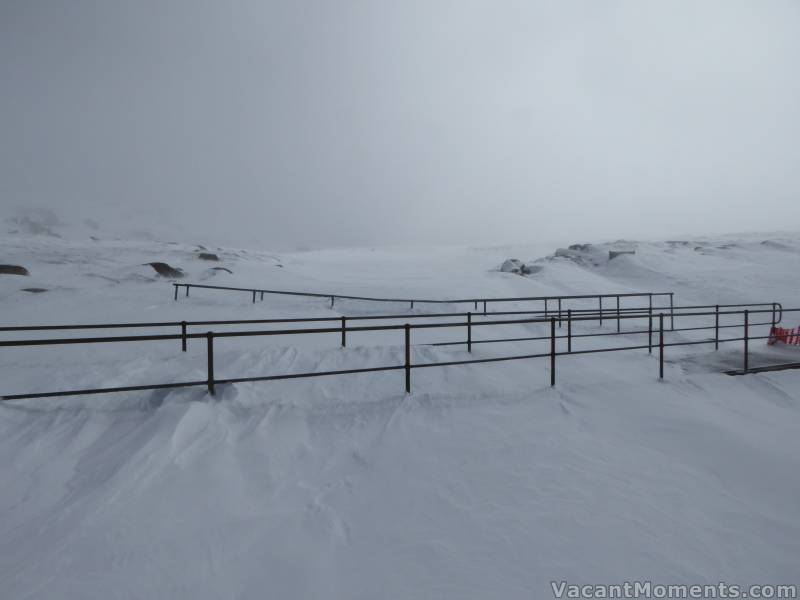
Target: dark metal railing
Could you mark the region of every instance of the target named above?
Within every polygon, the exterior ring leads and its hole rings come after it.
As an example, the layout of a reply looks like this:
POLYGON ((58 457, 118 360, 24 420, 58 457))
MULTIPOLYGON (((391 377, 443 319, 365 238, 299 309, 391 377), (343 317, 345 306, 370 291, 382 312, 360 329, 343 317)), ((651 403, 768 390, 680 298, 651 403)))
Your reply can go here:
POLYGON ((611 310, 620 310, 620 298, 649 298, 649 305, 652 306, 653 298, 665 297, 669 298, 669 307, 673 306, 674 292, 645 292, 573 295, 532 296, 522 297, 438 299, 402 298, 386 298, 324 293, 290 291, 253 288, 246 288, 185 283, 173 283, 174 289, 174 300, 178 301, 180 287, 185 288, 185 297, 190 297, 190 288, 242 292, 252 295, 252 303, 256 303, 257 299, 264 300, 265 294, 295 296, 330 299, 330 308, 334 308, 336 299, 388 303, 407 303, 412 310, 416 304, 472 304, 476 312, 482 303, 483 313, 487 314, 487 306, 493 303, 508 302, 524 302, 535 301, 544 303, 544 313, 562 313, 562 302, 570 300, 597 300, 599 312, 603 314, 603 299, 614 299, 616 307, 611 310), (556 307, 552 309, 548 306, 552 302, 556 303, 556 307))
MULTIPOLYGON (((753 326, 776 325, 784 311, 797 313, 800 309, 783 309, 779 303, 762 303, 750 305, 714 305, 714 310, 705 310, 709 306, 689 307, 671 307, 673 315, 649 307, 615 312, 615 318, 619 321, 648 319, 648 329, 640 330, 574 334, 572 324, 597 321, 598 314, 569 310, 560 318, 567 321, 567 335, 556 335, 559 318, 554 316, 475 321, 471 312, 431 315, 427 317, 448 318, 459 317, 465 320, 427 323, 362 326, 348 326, 346 317, 332 318, 248 320, 110 324, 104 325, 17 326, 0 328, 0 331, 42 331, 47 330, 181 326, 181 334, 139 335, 36 339, 0 341, 0 347, 35 346, 180 340, 184 352, 189 339, 206 339, 207 378, 203 381, 20 394, 0 396, 0 400, 11 400, 204 386, 213 396, 217 386, 234 383, 265 381, 397 370, 405 370, 406 392, 411 392, 411 371, 415 368, 439 367, 548 357, 550 361, 551 385, 555 385, 556 356, 648 349, 651 354, 654 347, 653 337, 657 334, 659 354, 659 377, 663 378, 664 352, 666 347, 712 344, 718 349, 720 343, 744 341, 744 372, 749 372, 749 340, 766 339, 770 336, 751 336, 750 331, 753 326), (223 379, 216 378, 214 371, 214 340, 221 338, 288 335, 336 334, 341 336, 341 345, 346 347, 347 333, 404 330, 405 359, 403 364, 351 369, 223 379), (410 348, 413 331, 440 328, 466 328, 466 340, 423 345, 447 345, 464 344, 470 354, 475 343, 495 343, 528 340, 550 340, 550 352, 497 357, 412 364, 410 348), (187 333, 187 326, 219 324, 329 322, 338 320, 338 327, 187 333), (549 336, 479 340, 473 340, 472 328, 514 325, 550 324, 549 336), (573 341, 580 338, 648 334, 648 343, 630 346, 574 350, 573 341), (686 318, 714 316, 714 324, 665 330, 664 321, 667 316, 686 318), (697 341, 665 342, 665 332, 700 331, 714 330, 714 337, 697 341), (720 338, 720 329, 743 327, 743 337, 720 338), (720 325, 720 317, 737 316, 743 316, 743 323, 720 325), (750 315, 769 315, 769 320, 751 322, 750 315), (557 340, 566 340, 567 351, 556 351, 557 340), (751 307, 744 310, 720 310, 726 308, 739 308, 743 306, 751 307), (653 329, 656 318, 659 328, 653 329)), ((349 317, 353 320, 409 318, 409 316, 384 315, 376 317, 349 317)), ((518 312, 492 314, 514 315, 518 312)))
MULTIPOLYGON (((520 315, 537 316, 547 319, 555 317, 560 329, 567 315, 585 316, 598 321, 601 326, 604 321, 617 321, 617 332, 621 332, 620 318, 624 315, 636 315, 645 316, 650 313, 666 312, 674 325, 674 317, 679 317, 689 311, 717 308, 749 308, 770 307, 772 315, 771 324, 779 324, 782 320, 782 305, 776 302, 768 303, 668 306, 653 306, 649 301, 647 306, 619 308, 585 309, 572 308, 555 311, 540 310, 491 311, 486 313, 458 312, 320 317, 219 320, 169 321, 126 323, 77 324, 9 326, 0 326, 0 332, 27 332, 77 330, 156 328, 179 328, 184 339, 189 327, 222 326, 291 323, 316 323, 379 320, 432 319, 454 317, 479 317, 520 315)), ((520 338, 506 341, 517 341, 536 338, 520 338)), ((445 343, 436 345, 451 345, 461 342, 445 343)), ((612 335, 603 333, 594 335, 612 335)))

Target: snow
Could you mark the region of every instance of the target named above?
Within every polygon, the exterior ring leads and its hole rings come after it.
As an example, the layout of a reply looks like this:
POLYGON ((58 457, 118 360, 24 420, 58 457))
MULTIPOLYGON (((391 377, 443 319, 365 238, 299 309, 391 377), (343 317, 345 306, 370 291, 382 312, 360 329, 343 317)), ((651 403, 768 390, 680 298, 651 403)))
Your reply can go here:
MULTIPOLYGON (((648 579, 663 583, 797 583, 800 549, 800 373, 789 371, 729 378, 720 371, 741 366, 741 346, 669 348, 664 382, 657 381, 658 361, 645 350, 558 358, 558 386, 550 389, 547 361, 539 360, 413 370, 413 394, 403 393, 402 371, 224 386, 212 400, 202 388, 0 403, 0 596, 11 598, 547 598, 551 581, 606 583, 648 579)), ((332 311, 324 299, 270 297, 253 305, 249 295, 198 290, 174 303, 170 283, 143 264, 161 260, 188 273, 182 281, 343 294, 420 298, 495 297, 674 290, 676 304, 754 302, 797 304, 793 274, 800 254, 800 235, 772 234, 624 244, 637 252, 594 265, 552 255, 557 246, 338 249, 280 253, 208 246, 232 272, 210 275, 196 245, 95 236, 8 235, 0 240, 0 262, 25 266, 31 277, 0 276, 0 303, 3 325, 357 315, 408 311, 408 305, 338 302, 332 311), (544 267, 527 278, 495 270, 510 255, 544 267), (21 292, 24 287, 47 288, 40 295, 21 292)), ((173 342, 62 347, 4 348, 0 354, 0 394, 204 379, 205 347, 194 340, 184 355, 173 342)), ((402 332, 352 334, 343 350, 336 335, 221 340, 216 344, 218 378, 400 364, 402 332)), ((414 363, 465 358, 464 347, 416 346, 414 363)), ((476 344, 475 357, 541 351, 541 343, 476 344)), ((796 360, 793 350, 752 343, 751 364, 796 360)), ((416 343, 464 337, 457 331, 414 333, 416 343)), ((507 327, 501 333, 542 332, 539 326, 507 327)), ((597 243, 598 257, 622 245, 597 243)), ((495 332, 476 330, 476 340, 501 335, 495 332)), ((641 336, 627 336, 619 345, 642 343, 641 336)), ((782 325, 795 326, 798 318, 786 314, 782 325)))

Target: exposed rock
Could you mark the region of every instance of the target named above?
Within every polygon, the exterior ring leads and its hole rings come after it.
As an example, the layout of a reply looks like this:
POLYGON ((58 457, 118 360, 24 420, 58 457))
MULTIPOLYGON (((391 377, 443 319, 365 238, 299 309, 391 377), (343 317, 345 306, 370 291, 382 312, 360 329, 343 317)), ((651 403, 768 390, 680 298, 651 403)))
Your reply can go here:
POLYGON ((503 262, 499 270, 502 272, 519 273, 524 265, 519 259, 514 258, 508 259, 503 262))
POLYGON ((636 250, 609 250, 609 260, 612 260, 622 255, 634 255, 636 250))
POLYGON ((151 262, 146 264, 151 266, 160 276, 170 278, 181 278, 185 276, 185 274, 181 269, 172 267, 166 263, 162 262, 151 262))
POLYGON ((594 256, 595 252, 581 251, 575 249, 565 248, 557 248, 554 254, 554 258, 561 258, 570 260, 580 265, 590 264, 596 266, 600 265, 594 256))
POLYGON ((30 288, 22 288, 21 291, 23 291, 31 293, 43 293, 48 291, 48 289, 42 288, 32 287, 30 288))
POLYGON ((230 269, 223 267, 213 267, 209 270, 214 271, 224 271, 230 274, 234 274, 233 273, 230 269))
POLYGON ((4 265, 0 264, 0 274, 5 274, 26 276, 30 275, 29 271, 25 268, 21 266, 13 265, 4 265))
POLYGON ((605 263, 607 259, 606 251, 601 247, 590 244, 574 244, 566 248, 557 248, 553 255, 547 258, 547 260, 562 259, 566 259, 571 261, 580 266, 591 266, 598 267, 605 263))
POLYGON ((540 265, 524 264, 521 269, 520 274, 525 275, 530 275, 535 274, 543 270, 544 267, 540 265))
POLYGON ((213 253, 206 252, 202 252, 197 255, 198 259, 202 260, 211 261, 218 261, 220 260, 218 255, 213 253))
POLYGON ((512 273, 520 275, 529 275, 537 273, 543 269, 543 267, 539 265, 527 264, 522 263, 519 259, 508 259, 500 266, 499 270, 502 272, 512 273))

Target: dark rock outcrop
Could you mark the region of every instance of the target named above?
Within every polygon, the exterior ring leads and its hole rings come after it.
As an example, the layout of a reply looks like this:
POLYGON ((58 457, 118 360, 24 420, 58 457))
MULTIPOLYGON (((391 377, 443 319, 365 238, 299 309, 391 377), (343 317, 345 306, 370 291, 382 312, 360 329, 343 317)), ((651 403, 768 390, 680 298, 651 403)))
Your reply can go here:
POLYGON ((213 253, 206 252, 202 252, 197 255, 198 259, 208 261, 218 261, 220 260, 218 255, 213 253))
POLYGON ((21 291, 32 293, 43 293, 48 291, 48 289, 44 288, 33 287, 29 288, 22 288, 21 291))
POLYGON ((13 275, 28 276, 30 275, 29 271, 25 268, 21 266, 15 265, 8 265, 0 264, 0 274, 8 274, 13 275))
POLYGON ((146 263, 154 269, 158 275, 168 278, 181 278, 185 276, 185 274, 181 269, 173 267, 163 262, 149 262, 151 263, 146 263))

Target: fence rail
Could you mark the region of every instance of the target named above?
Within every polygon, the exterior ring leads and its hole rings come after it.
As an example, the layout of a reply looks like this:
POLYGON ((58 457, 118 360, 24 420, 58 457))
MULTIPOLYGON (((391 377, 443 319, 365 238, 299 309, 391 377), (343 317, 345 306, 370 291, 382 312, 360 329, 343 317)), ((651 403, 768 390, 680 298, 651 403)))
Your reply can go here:
POLYGON ((5 395, 0 397, 3 401, 117 392, 155 390, 203 386, 213 395, 218 385, 385 371, 404 370, 406 392, 411 393, 411 369, 541 358, 549 358, 551 385, 556 383, 556 357, 561 356, 648 349, 651 354, 655 346, 659 353, 659 377, 663 378, 665 347, 713 344, 716 350, 721 343, 743 341, 743 372, 749 372, 749 342, 770 337, 750 335, 753 326, 775 325, 786 312, 795 313, 800 309, 785 309, 778 303, 670 306, 670 313, 649 306, 645 308, 613 309, 618 328, 617 332, 574 333, 572 325, 603 320, 603 311, 567 309, 564 314, 544 317, 529 315, 543 311, 510 311, 489 314, 493 317, 523 315, 527 318, 476 321, 472 312, 423 315, 389 315, 329 318, 243 320, 75 325, 21 326, 1 327, 0 331, 36 331, 150 327, 181 327, 179 334, 109 336, 12 340, 0 341, 0 347, 34 346, 179 340, 185 352, 189 340, 206 340, 207 376, 205 380, 160 384, 5 395), (233 378, 216 378, 214 372, 214 340, 237 337, 328 334, 341 335, 341 347, 346 347, 348 334, 375 331, 404 331, 404 364, 325 371, 233 378), (474 344, 542 340, 550 340, 549 352, 413 364, 411 360, 412 332, 416 330, 455 328, 465 331, 465 339, 452 342, 442 342, 422 345, 465 345, 469 354, 474 344), (473 328, 512 325, 549 324, 549 335, 485 340, 473 340, 473 328), (216 325, 338 322, 338 326, 311 328, 190 333, 187 327, 216 325), (648 342, 640 345, 574 350, 573 341, 583 338, 647 334, 648 342), (413 317, 445 319, 463 318, 457 321, 447 320, 430 323, 411 323, 364 326, 347 324, 347 320, 360 321, 374 319, 409 319, 413 317), (665 342, 665 333, 684 331, 714 331, 714 336, 703 340, 665 342), (712 325, 665 329, 665 319, 711 317, 715 318, 712 325), (623 331, 619 329, 620 322, 647 319, 647 329, 623 331), (743 328, 743 337, 720 338, 720 329, 743 328), (721 319, 742 316, 742 323, 721 324, 721 319), (566 334, 557 335, 557 326, 566 321, 566 334), (557 350, 558 340, 566 340, 566 350, 557 350), (751 315, 760 315, 755 322, 751 321, 751 315))
POLYGON ((386 298, 324 293, 261 289, 257 288, 246 288, 184 283, 173 283, 174 289, 174 300, 178 301, 180 287, 185 288, 185 297, 189 297, 191 288, 223 291, 244 292, 252 295, 252 303, 256 303, 258 297, 263 302, 265 294, 274 295, 283 295, 330 299, 330 308, 334 307, 336 299, 388 303, 407 303, 412 310, 416 304, 472 304, 476 312, 482 303, 483 314, 487 314, 487 306, 493 303, 522 302, 544 302, 544 313, 562 311, 562 302, 573 300, 597 300, 599 309, 602 314, 604 299, 614 299, 616 303, 616 310, 620 308, 620 298, 648 298, 651 307, 653 303, 653 298, 668 297, 670 310, 674 303, 674 292, 644 292, 549 296, 506 297, 496 298, 429 299, 411 298, 386 298), (557 308, 549 310, 549 302, 556 302, 557 308))

